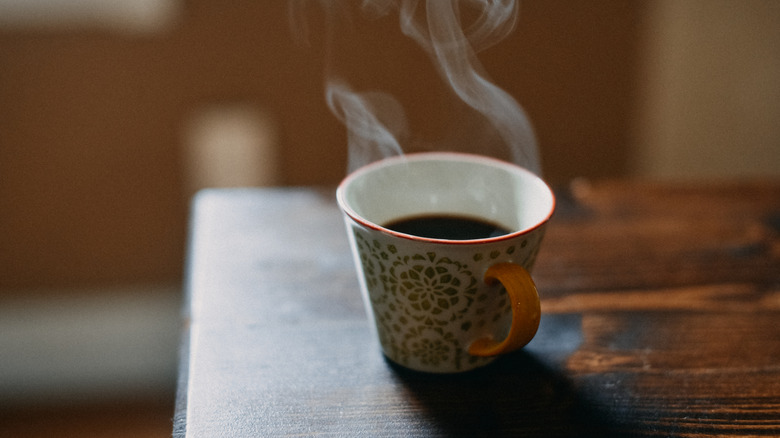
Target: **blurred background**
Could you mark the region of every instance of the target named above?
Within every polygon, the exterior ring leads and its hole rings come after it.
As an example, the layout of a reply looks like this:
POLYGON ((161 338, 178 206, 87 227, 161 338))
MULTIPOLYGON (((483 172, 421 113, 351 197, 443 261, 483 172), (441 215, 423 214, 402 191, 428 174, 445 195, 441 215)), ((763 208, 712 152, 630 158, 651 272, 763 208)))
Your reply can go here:
MULTIPOLYGON (((346 130, 329 111, 324 100, 324 73, 334 59, 355 90, 390 90, 406 104, 414 132, 425 138, 446 130, 438 79, 426 56, 399 32, 397 19, 356 20, 332 53, 320 40, 325 31, 315 7, 309 15, 308 37, 291 29, 288 2, 244 0, 0 0, 0 436, 170 436, 173 413, 189 203, 198 188, 219 186, 336 185, 346 170, 346 130)), ((479 55, 490 76, 522 104, 536 129, 546 179, 559 186, 578 178, 713 182, 719 180, 780 179, 780 2, 773 0, 524 0, 517 29, 509 39, 479 55)))

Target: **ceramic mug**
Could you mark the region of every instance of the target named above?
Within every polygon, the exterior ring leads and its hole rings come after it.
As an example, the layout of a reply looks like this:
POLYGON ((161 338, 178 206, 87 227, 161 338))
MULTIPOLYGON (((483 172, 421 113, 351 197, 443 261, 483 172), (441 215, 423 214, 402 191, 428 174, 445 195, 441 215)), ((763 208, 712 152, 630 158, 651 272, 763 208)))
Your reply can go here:
POLYGON ((361 168, 346 177, 337 190, 337 201, 343 212, 364 300, 384 354, 395 363, 417 371, 447 373, 466 371, 488 364, 497 356, 523 347, 534 337, 541 319, 538 293, 529 273, 538 253, 546 225, 554 210, 555 200, 551 189, 537 176, 518 166, 487 157, 457 153, 422 153, 387 158, 361 168), (444 228, 437 222, 441 217, 472 220, 501 227, 505 234, 467 237, 431 236, 390 228, 400 220, 432 218, 435 231, 444 228))

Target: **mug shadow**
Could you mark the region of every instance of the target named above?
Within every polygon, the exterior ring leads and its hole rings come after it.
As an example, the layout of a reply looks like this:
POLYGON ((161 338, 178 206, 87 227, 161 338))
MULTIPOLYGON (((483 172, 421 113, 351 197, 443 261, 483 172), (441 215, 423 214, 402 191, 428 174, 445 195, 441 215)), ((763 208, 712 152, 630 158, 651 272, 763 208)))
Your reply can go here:
POLYGON ((408 370, 386 359, 400 383, 406 388, 419 409, 423 410, 436 436, 463 437, 543 436, 548 437, 589 437, 620 436, 617 425, 612 423, 608 414, 593 403, 557 365, 566 359, 558 355, 527 348, 500 358, 486 367, 460 374, 430 374, 408 370))

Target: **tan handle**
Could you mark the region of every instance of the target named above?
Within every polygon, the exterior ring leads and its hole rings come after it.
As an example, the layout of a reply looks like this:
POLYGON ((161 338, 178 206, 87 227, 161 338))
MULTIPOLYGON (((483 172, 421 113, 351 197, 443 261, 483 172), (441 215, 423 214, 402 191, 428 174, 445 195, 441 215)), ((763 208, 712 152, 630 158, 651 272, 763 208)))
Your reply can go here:
POLYGON ((535 285, 530 275, 524 267, 511 263, 500 263, 490 267, 485 274, 484 279, 487 284, 494 284, 498 281, 504 286, 511 302, 513 315, 508 335, 503 341, 497 341, 489 337, 477 339, 469 347, 469 354, 476 356, 493 356, 513 351, 523 347, 535 336, 539 325, 541 312, 539 296, 535 285))

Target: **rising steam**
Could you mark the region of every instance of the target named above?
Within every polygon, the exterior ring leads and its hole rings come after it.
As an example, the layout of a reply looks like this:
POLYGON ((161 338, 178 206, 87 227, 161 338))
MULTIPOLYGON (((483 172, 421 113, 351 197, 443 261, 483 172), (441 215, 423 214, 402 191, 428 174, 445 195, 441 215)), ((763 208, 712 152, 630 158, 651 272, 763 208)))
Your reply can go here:
MULTIPOLYGON (((513 31, 517 22, 518 8, 515 0, 363 0, 363 11, 375 15, 384 15, 397 12, 402 33, 411 38, 429 55, 442 78, 460 100, 482 116, 507 149, 511 161, 536 173, 540 173, 539 155, 531 124, 519 104, 506 92, 490 81, 476 55, 479 51, 498 43, 513 31), (462 24, 464 12, 462 6, 476 16, 465 29, 462 24)), ((408 134, 401 106, 391 97, 378 93, 361 94, 353 91, 343 82, 330 81, 326 89, 327 101, 331 109, 347 127, 349 134, 349 171, 375 160, 402 153, 408 134)), ((478 146, 469 152, 481 153, 478 146)))
POLYGON ((359 94, 350 89, 347 84, 333 80, 328 83, 326 98, 328 105, 334 113, 348 128, 349 159, 348 168, 350 172, 366 164, 383 158, 403 154, 401 143, 407 136, 408 130, 402 106, 388 94, 375 92, 359 94))

